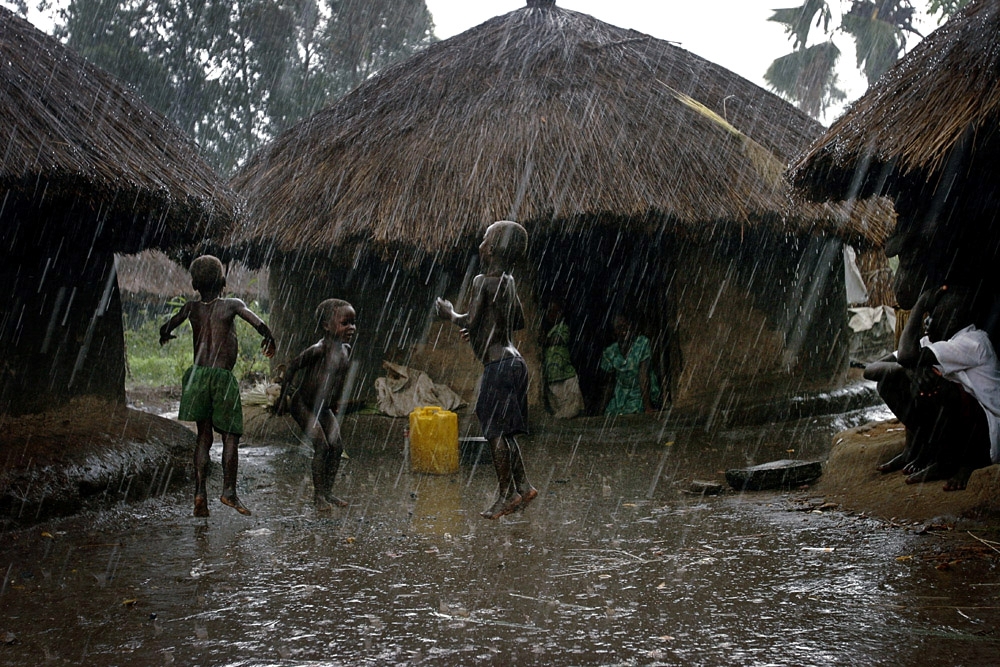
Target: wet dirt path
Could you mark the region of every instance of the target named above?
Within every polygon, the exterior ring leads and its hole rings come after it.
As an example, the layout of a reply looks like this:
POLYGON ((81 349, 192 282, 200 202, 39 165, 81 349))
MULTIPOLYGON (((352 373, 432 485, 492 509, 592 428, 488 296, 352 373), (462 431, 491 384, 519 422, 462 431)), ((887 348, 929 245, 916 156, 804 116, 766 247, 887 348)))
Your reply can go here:
MULTIPOLYGON (((163 665, 495 665, 858 664, 928 665, 990 664, 1000 653, 1000 578, 991 560, 968 561, 943 572, 922 555, 944 537, 837 511, 816 509, 821 502, 806 491, 701 497, 683 494, 691 479, 719 479, 721 469, 793 456, 821 458, 837 425, 818 420, 709 435, 697 429, 671 429, 649 418, 612 424, 594 418, 546 428, 523 441, 530 473, 543 493, 529 511, 489 523, 477 515, 490 502, 495 478, 489 468, 464 465, 458 475, 411 475, 402 452, 402 420, 357 416, 344 423, 348 459, 333 491, 352 502, 346 509, 319 516, 310 506, 309 448, 287 439, 243 447, 239 492, 255 516, 243 517, 213 501, 208 520, 190 517, 190 490, 4 534, 0 548, 0 664, 163 665)), ((216 464, 210 488, 217 496, 220 472, 216 464)))

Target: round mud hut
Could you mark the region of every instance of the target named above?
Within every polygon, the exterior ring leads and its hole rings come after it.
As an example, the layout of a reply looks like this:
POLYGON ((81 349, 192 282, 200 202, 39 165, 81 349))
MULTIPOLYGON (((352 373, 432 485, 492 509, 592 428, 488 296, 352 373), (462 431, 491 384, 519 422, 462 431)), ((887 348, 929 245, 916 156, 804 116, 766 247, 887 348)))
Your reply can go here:
POLYGON ((793 167, 789 175, 795 187, 813 201, 858 199, 882 195, 893 199, 899 222, 886 244, 886 254, 900 256, 894 287, 900 307, 911 308, 923 285, 957 282, 981 285, 986 295, 1000 295, 1000 275, 994 270, 1000 255, 1000 234, 996 223, 1000 205, 1000 2, 977 0, 928 36, 900 60, 839 118, 793 167))
POLYGON ((460 304, 477 266, 476 250, 486 225, 501 218, 519 221, 530 233, 529 259, 515 274, 530 324, 517 341, 534 374, 530 401, 538 405, 540 315, 548 301, 560 300, 573 335, 571 351, 590 413, 599 412, 606 379, 597 368, 617 311, 630 310, 654 346, 654 364, 675 406, 724 411, 745 397, 835 384, 846 369, 846 315, 840 240, 871 242, 884 233, 885 211, 876 206, 791 208, 783 170, 823 129, 794 107, 736 75, 668 42, 539 0, 526 6, 443 41, 370 79, 327 108, 283 133, 245 165, 230 184, 247 199, 248 214, 231 239, 234 255, 270 266, 271 324, 279 339, 279 365, 319 335, 311 311, 324 297, 346 298, 358 311, 356 395, 369 395, 383 359, 419 368, 471 401, 480 368, 455 329, 434 319, 432 299, 441 294, 460 304))
POLYGON ((74 397, 91 396, 124 406, 125 358, 121 304, 114 253, 134 253, 147 248, 170 248, 227 232, 236 214, 236 197, 199 156, 196 145, 175 126, 107 74, 6 9, 0 8, 0 134, 4 150, 0 156, 0 237, 6 258, 0 267, 0 281, 8 286, 7 303, 0 316, 0 343, 4 350, 0 388, 0 415, 35 413, 64 404, 74 397))

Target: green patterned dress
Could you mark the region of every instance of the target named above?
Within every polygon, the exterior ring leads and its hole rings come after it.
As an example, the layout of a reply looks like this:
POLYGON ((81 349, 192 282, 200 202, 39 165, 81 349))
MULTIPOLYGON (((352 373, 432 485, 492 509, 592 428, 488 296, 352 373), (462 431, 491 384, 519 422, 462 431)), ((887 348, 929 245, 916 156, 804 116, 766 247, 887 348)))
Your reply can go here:
MULTIPOLYGON (((600 366, 602 371, 615 373, 615 382, 614 393, 605 410, 606 415, 643 413, 644 409, 638 371, 642 362, 651 360, 651 346, 648 338, 639 334, 633 342, 627 356, 623 355, 617 341, 604 350, 600 366)), ((650 389, 650 399, 654 404, 658 401, 660 391, 655 373, 651 367, 649 371, 650 389)))

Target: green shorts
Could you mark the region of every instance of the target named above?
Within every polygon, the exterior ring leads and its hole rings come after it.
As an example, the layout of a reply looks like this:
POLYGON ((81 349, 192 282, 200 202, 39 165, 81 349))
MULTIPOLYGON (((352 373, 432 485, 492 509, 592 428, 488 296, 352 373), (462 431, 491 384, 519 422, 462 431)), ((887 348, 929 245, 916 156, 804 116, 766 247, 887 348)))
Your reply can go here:
POLYGON ((226 433, 243 434, 243 416, 238 383, 233 373, 229 369, 211 367, 193 366, 184 373, 182 380, 182 394, 179 410, 178 419, 184 421, 201 421, 210 420, 215 430, 226 433))

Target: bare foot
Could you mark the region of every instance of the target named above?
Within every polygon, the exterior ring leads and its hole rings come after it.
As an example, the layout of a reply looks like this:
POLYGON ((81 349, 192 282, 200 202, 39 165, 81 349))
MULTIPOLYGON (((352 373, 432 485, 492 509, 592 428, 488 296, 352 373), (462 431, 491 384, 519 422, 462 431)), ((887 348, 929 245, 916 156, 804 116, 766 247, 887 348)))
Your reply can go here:
POLYGON ((314 503, 317 511, 331 511, 335 506, 340 508, 347 507, 349 503, 331 494, 324 496, 318 494, 314 496, 314 503))
POLYGON ((252 514, 250 510, 244 506, 237 496, 234 494, 230 496, 224 495, 220 497, 220 500, 223 504, 233 508, 239 513, 246 516, 250 516, 252 514))
POLYGON ((524 511, 531 502, 538 496, 538 492, 536 488, 529 486, 527 491, 521 494, 521 502, 517 508, 517 511, 524 511))
POLYGON ((503 516, 516 511, 522 502, 522 497, 516 493, 508 497, 501 497, 497 499, 491 508, 480 513, 483 517, 491 520, 495 520, 503 516))
POLYGON ((948 492, 952 491, 965 490, 967 487, 968 481, 974 469, 962 467, 964 468, 959 468, 955 475, 954 475, 948 479, 943 487, 943 491, 948 492))
POLYGON ((896 456, 888 461, 877 466, 876 470, 879 472, 884 474, 898 471, 904 468, 907 463, 905 452, 896 456))
POLYGON ((932 463, 924 468, 907 476, 905 480, 907 484, 914 484, 944 479, 949 478, 949 473, 940 463, 932 463))
POLYGON ((204 496, 195 496, 194 505, 194 511, 193 515, 196 517, 206 517, 210 516, 209 510, 207 504, 207 498, 204 496))

